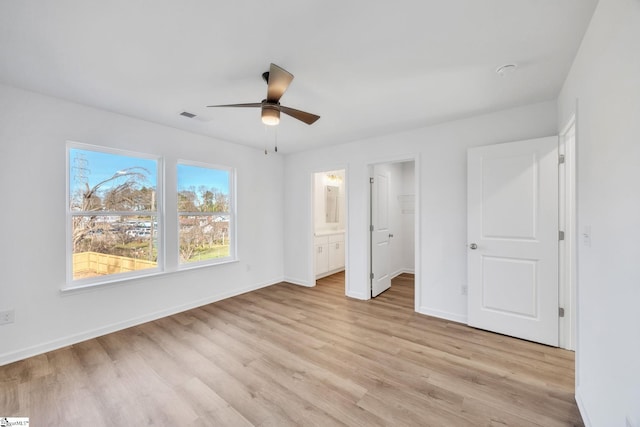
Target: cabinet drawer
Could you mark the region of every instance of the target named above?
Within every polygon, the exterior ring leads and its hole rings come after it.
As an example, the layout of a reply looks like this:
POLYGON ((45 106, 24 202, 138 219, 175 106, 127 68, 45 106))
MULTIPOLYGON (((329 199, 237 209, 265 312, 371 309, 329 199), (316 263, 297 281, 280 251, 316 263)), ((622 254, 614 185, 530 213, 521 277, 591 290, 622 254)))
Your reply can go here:
POLYGON ((325 245, 329 243, 329 240, 328 236, 317 236, 315 237, 314 238, 314 245, 325 245))

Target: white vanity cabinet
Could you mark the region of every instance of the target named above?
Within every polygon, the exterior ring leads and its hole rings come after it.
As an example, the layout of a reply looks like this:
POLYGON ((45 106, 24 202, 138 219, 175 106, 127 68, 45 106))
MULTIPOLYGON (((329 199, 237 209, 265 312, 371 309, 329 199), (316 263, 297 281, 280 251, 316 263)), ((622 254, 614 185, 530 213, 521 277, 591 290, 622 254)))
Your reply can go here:
POLYGON ((328 250, 329 255, 328 258, 328 271, 340 270, 344 269, 345 265, 344 235, 345 234, 339 234, 335 235, 329 235, 328 250))
POLYGON ((335 233, 331 234, 316 234, 314 243, 315 255, 315 273, 317 278, 322 277, 344 270, 345 266, 344 233, 335 233))
POLYGON ((329 254, 328 247, 328 236, 323 236, 321 237, 315 237, 314 247, 315 249, 315 272, 316 276, 325 275, 328 271, 329 254))

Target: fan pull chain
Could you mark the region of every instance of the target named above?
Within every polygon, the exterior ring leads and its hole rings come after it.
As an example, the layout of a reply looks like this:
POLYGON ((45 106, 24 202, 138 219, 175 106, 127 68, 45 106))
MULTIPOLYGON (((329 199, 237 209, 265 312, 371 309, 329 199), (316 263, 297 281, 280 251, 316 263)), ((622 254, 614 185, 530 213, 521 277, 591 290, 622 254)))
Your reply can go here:
POLYGON ((277 154, 278 149, 277 142, 278 131, 276 126, 275 133, 275 151, 277 154))
POLYGON ((264 125, 264 132, 265 130, 264 137, 264 154, 267 155, 268 153, 267 146, 268 130, 266 125, 264 125))

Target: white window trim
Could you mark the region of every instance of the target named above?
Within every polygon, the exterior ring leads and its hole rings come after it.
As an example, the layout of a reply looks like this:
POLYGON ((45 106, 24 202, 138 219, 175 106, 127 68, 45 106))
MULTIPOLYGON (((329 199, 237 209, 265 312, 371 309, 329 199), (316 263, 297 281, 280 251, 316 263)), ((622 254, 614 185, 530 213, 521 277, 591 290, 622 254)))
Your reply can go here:
POLYGON ((210 216, 218 215, 221 213, 211 212, 192 212, 178 211, 176 205, 176 242, 175 247, 177 258, 177 271, 194 269, 216 265, 231 263, 238 261, 237 252, 237 243, 236 186, 236 169, 228 166, 182 159, 178 159, 175 164, 176 180, 176 201, 179 190, 177 186, 178 178, 178 165, 183 165, 211 169, 223 170, 229 172, 229 193, 230 201, 228 214, 230 218, 229 223, 229 235, 230 241, 229 256, 222 258, 214 258, 206 260, 187 263, 180 263, 180 224, 179 220, 181 215, 210 216))

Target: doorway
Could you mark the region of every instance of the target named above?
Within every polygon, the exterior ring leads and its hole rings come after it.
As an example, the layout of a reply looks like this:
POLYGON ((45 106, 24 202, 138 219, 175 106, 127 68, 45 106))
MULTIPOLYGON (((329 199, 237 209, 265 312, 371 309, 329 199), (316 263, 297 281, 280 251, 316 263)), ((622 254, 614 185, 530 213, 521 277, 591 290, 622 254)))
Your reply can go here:
POLYGON ((316 281, 322 278, 344 272, 346 268, 345 236, 347 220, 346 209, 346 174, 344 169, 317 172, 313 174, 313 258, 314 276, 316 281))
MULTIPOLYGON (((369 259, 370 265, 370 298, 376 297, 391 287, 392 279, 404 273, 414 275, 416 262, 415 238, 416 232, 415 198, 416 192, 416 173, 415 160, 409 160, 370 165, 369 170, 370 195, 369 199, 370 205, 369 213, 370 249, 369 259)), ((418 294, 416 285, 416 299, 418 294)))

